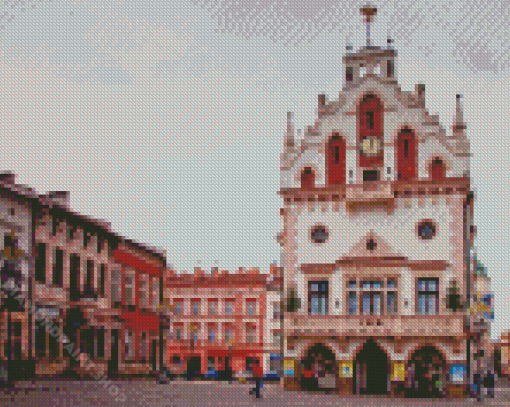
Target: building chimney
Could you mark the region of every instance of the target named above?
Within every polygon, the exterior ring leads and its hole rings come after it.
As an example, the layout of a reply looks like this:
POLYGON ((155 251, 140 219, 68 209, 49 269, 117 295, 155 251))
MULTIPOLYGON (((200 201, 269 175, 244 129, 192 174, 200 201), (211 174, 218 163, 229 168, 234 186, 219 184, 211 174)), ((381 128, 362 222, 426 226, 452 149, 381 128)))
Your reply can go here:
POLYGON ((48 192, 47 196, 51 203, 52 203, 68 208, 70 207, 70 193, 67 191, 51 191, 49 192, 48 192))
POLYGON ((9 172, 5 172, 0 174, 0 182, 5 183, 9 185, 14 185, 15 183, 15 179, 16 175, 13 173, 9 172))

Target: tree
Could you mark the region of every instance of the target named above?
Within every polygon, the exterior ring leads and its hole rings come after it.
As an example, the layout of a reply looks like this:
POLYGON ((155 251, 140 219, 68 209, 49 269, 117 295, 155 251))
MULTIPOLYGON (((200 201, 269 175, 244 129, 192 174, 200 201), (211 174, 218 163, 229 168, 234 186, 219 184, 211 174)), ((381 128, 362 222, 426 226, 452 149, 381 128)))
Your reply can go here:
POLYGON ((451 311, 456 312, 463 309, 464 307, 460 293, 455 280, 452 280, 451 284, 450 282, 449 292, 447 296, 447 308, 453 310, 451 311))

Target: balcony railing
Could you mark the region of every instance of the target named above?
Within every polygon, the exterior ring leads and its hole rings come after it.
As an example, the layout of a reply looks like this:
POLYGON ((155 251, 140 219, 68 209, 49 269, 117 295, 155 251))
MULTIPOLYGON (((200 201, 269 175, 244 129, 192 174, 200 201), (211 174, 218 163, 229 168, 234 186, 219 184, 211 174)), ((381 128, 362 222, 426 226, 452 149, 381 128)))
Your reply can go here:
POLYGON ((463 315, 433 315, 391 316, 387 315, 375 316, 358 316, 336 315, 319 316, 299 315, 289 316, 285 323, 285 330, 287 335, 301 335, 305 336, 310 334, 358 335, 418 336, 425 335, 429 336, 442 335, 454 336, 463 334, 463 315))

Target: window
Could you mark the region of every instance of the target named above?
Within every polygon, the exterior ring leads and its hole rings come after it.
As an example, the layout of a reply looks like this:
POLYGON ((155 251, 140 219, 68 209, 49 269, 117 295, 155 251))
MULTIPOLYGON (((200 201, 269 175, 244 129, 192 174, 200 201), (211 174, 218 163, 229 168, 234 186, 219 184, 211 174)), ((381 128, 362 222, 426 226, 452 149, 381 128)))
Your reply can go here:
POLYGON ((346 144, 344 139, 337 133, 335 133, 328 142, 326 150, 326 176, 328 185, 343 184, 345 183, 346 166, 346 144))
POLYGON ((429 220, 423 220, 417 224, 417 233, 419 237, 423 240, 429 240, 433 239, 436 235, 436 228, 435 223, 429 220))
POLYGON ((103 328, 99 328, 101 329, 97 329, 97 357, 102 358, 106 357, 105 356, 105 329, 103 328))
POLYGON ((72 225, 69 225, 68 228, 68 240, 71 241, 75 238, 77 230, 76 226, 72 225))
POLYGON ((59 344, 60 328, 58 323, 53 323, 53 328, 50 330, 49 335, 49 357, 53 360, 59 357, 59 344))
POLYGON ((105 292, 105 272, 106 272, 105 268, 105 264, 101 264, 100 267, 100 290, 101 296, 103 296, 104 298, 105 292))
POLYGON ((417 147, 414 132, 410 129, 404 128, 399 131, 396 143, 397 151, 396 160, 397 158, 397 180, 407 180, 415 178, 417 173, 417 147))
POLYGON ((372 129, 374 128, 374 113, 373 111, 370 111, 366 112, 366 124, 367 128, 372 129))
MULTIPOLYGON (((35 275, 36 281, 41 283, 45 283, 46 271, 46 243, 37 243, 36 248, 36 254, 35 275)), ((12 240, 10 235, 6 235, 4 239, 4 248, 9 248, 14 247, 14 243, 12 240)))
POLYGON ((87 260, 86 265, 86 273, 87 271, 86 278, 86 292, 89 296, 93 294, 93 289, 94 289, 93 285, 94 277, 94 264, 93 260, 87 260))
POLYGON ((387 281, 387 288, 390 289, 394 289, 396 287, 395 282, 396 281, 391 279, 387 281))
POLYGON ((328 312, 328 298, 329 294, 328 289, 328 281, 309 281, 309 313, 317 315, 326 315, 328 312))
POLYGON ((369 239, 366 245, 367 250, 372 251, 376 249, 377 245, 377 244, 373 239, 369 239))
POLYGON ((210 343, 214 343, 216 338, 216 329, 213 327, 209 327, 208 332, 208 340, 210 343))
POLYGON ((147 294, 148 296, 147 289, 147 282, 143 276, 140 276, 139 287, 140 291, 139 292, 139 304, 140 308, 145 309, 147 308, 147 294))
POLYGON ((80 296, 80 266, 81 260, 79 256, 73 252, 70 256, 70 301, 76 301, 80 296))
POLYGON ((328 238, 328 231, 326 227, 327 226, 319 225, 321 226, 316 226, 311 229, 311 240, 315 243, 320 244, 325 243, 328 238))
POLYGON ((53 265, 53 280, 52 282, 54 286, 61 287, 63 286, 63 271, 64 263, 63 265, 64 258, 64 254, 63 250, 57 249, 55 251, 55 261, 53 265))
POLYGON ((363 181, 366 182, 379 181, 379 171, 377 170, 364 170, 363 173, 363 181))
POLYGON ((52 220, 52 236, 56 236, 56 235, 60 221, 57 218, 53 217, 52 220))
POLYGON ((282 342, 281 341, 281 334, 277 333, 273 333, 272 338, 272 345, 276 347, 280 347, 282 342))
POLYGON ((446 176, 446 168, 444 163, 442 159, 441 159, 437 157, 432 160, 432 162, 430 166, 430 174, 432 179, 435 180, 440 180, 445 178, 446 176))
POLYGON ((179 327, 180 328, 176 328, 175 333, 176 331, 176 340, 181 340, 181 328, 179 327))
POLYGON ((217 314, 217 301, 215 300, 210 300, 208 304, 209 308, 208 313, 209 311, 209 315, 213 315, 213 316, 217 314))
POLYGON ((112 299, 114 303, 114 305, 116 305, 120 304, 121 300, 121 271, 118 269, 114 269, 112 272, 111 294, 112 299))
POLYGON ((371 280, 367 281, 362 281, 362 288, 364 291, 362 295, 362 315, 378 315, 382 314, 381 304, 382 292, 380 291, 383 285, 382 281, 376 281, 371 280))
POLYGON ((200 309, 200 301, 198 300, 192 300, 191 304, 192 306, 192 311, 193 315, 199 315, 200 309))
POLYGON ((281 307, 279 303, 275 303, 274 305, 273 303, 273 319, 277 320, 281 319, 281 307))
POLYGON ((125 333, 125 360, 132 360, 133 358, 133 336, 132 332, 126 330, 125 333))
POLYGON ((225 315, 231 316, 233 313, 233 301, 231 300, 226 300, 225 303, 225 315))
POLYGON ((394 62, 392 60, 388 60, 387 63, 387 77, 392 77, 394 74, 394 62))
MULTIPOLYGON (((46 340, 45 319, 36 319, 35 324, 35 339, 36 355, 38 358, 42 358, 46 356, 46 340)), ((7 358, 7 352, 6 355, 7 358)))
POLYGON ((356 292, 349 292, 349 315, 356 315, 357 309, 356 304, 357 300, 357 296, 356 292))
POLYGON ((387 314, 390 315, 395 315, 396 313, 396 300, 395 302, 396 293, 394 292, 387 292, 387 314))
POLYGON ((306 167, 302 170, 301 177, 301 187, 304 188, 313 188, 315 185, 315 175, 311 167, 306 167))
POLYGON ((255 315, 256 303, 256 302, 251 300, 247 300, 247 312, 249 316, 253 316, 255 315))
POLYGON ((159 303, 159 283, 157 278, 152 278, 152 283, 153 281, 152 288, 152 310, 155 312, 159 303))
POLYGON ((250 344, 256 343, 255 342, 255 328, 252 326, 248 326, 246 330, 246 342, 250 344))
POLYGON ((439 278, 418 278, 418 315, 436 315, 439 310, 439 278))
POLYGON ((348 284, 348 287, 351 288, 356 288, 357 284, 356 286, 356 281, 354 280, 350 280, 348 284))
POLYGON ((349 82, 353 81, 354 72, 354 68, 352 67, 346 67, 346 82, 349 82))
POLYGON ((86 248, 87 248, 92 236, 90 232, 87 231, 83 231, 83 247, 86 248))
POLYGON ((215 358, 213 357, 208 357, 208 371, 213 371, 216 369, 214 368, 215 362, 215 358))
POLYGON ((147 341, 146 334, 147 333, 143 332, 141 334, 141 358, 142 362, 145 362, 147 358, 147 341))
POLYGON ((230 343, 233 339, 233 329, 231 327, 227 327, 226 329, 225 327, 225 341, 226 343, 230 343))
POLYGON ((98 236, 97 239, 97 253, 100 254, 102 250, 104 242, 104 239, 103 239, 98 236))
POLYGON ((124 301, 126 305, 134 305, 134 299, 135 283, 135 279, 134 274, 130 274, 125 277, 125 297, 124 301))
POLYGON ((183 300, 174 300, 174 310, 173 308, 174 315, 181 315, 182 312, 183 300))

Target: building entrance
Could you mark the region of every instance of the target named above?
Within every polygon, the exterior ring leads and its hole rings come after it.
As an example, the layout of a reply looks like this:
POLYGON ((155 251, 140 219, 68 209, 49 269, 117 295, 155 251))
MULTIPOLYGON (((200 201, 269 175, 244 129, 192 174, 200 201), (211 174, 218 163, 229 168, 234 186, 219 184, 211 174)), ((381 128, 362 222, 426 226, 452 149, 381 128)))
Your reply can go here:
POLYGON ((354 371, 353 394, 364 394, 379 395, 388 393, 388 381, 389 377, 388 366, 389 366, 388 359, 385 353, 374 341, 370 339, 364 345, 362 350, 358 353, 354 367, 354 371))
POLYGON ((336 359, 332 350, 323 344, 315 344, 308 350, 306 358, 302 361, 303 375, 301 382, 303 390, 316 391, 321 390, 330 391, 336 389, 336 370, 336 359))

